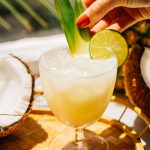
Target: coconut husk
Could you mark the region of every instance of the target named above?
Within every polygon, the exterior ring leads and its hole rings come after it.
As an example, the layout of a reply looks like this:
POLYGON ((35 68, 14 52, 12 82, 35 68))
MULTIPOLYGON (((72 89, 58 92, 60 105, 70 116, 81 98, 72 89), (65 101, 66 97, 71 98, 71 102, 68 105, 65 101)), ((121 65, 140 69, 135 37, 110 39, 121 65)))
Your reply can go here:
POLYGON ((142 109, 145 113, 150 119, 150 90, 147 86, 143 79, 141 72, 140 65, 141 58, 144 51, 144 47, 143 47, 139 45, 135 45, 131 47, 130 51, 131 51, 129 56, 125 64, 124 65, 123 70, 124 78, 124 82, 126 94, 129 98, 131 102, 132 103, 133 103, 142 109))

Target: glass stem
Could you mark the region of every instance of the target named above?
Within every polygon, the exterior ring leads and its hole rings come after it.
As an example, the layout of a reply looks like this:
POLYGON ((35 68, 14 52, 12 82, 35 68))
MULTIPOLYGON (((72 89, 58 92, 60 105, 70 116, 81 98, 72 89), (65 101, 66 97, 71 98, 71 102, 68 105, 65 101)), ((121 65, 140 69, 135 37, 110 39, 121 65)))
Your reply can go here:
POLYGON ((83 136, 83 129, 77 129, 76 127, 75 132, 75 143, 78 144, 81 142, 82 142, 83 136))

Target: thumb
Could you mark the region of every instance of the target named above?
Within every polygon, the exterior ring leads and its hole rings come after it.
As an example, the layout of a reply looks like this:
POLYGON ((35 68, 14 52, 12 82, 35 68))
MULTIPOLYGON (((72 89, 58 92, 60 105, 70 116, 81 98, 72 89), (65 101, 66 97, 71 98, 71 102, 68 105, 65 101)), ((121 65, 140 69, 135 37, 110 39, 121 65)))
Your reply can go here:
POLYGON ((94 2, 82 13, 84 14, 81 14, 77 20, 77 25, 82 28, 89 26, 91 24, 93 24, 97 22, 101 19, 111 10, 116 7, 117 7, 116 2, 111 0, 98 0, 94 2))

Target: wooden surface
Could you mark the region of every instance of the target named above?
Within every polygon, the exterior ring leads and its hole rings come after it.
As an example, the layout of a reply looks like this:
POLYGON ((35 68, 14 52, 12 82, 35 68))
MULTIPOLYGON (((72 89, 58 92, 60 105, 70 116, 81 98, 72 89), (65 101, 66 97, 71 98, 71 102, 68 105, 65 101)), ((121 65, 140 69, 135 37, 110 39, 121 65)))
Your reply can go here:
MULTIPOLYGON (((71 131, 74 132, 70 128, 65 126, 58 121, 55 117, 47 113, 43 114, 43 113, 39 114, 35 114, 35 111, 34 114, 30 114, 28 120, 23 127, 22 127, 12 134, 4 138, 0 139, 0 150, 48 150, 48 146, 50 142, 55 137, 64 132, 68 132, 68 136, 71 131)), ((91 134, 97 133, 97 134, 102 136, 106 138, 109 143, 110 149, 111 150, 143 150, 142 146, 134 138, 134 134, 132 135, 130 129, 129 129, 117 122, 112 120, 112 121, 101 120, 88 128, 86 129, 90 130, 91 134), (128 136, 129 133, 131 136, 128 136)), ((99 148, 95 150, 100 150, 100 148, 99 148)))

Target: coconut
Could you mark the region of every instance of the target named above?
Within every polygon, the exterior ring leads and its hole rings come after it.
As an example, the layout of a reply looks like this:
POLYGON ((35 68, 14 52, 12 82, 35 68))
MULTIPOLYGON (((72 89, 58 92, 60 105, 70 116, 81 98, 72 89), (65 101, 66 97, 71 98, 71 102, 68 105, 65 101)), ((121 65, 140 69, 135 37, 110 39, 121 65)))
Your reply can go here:
POLYGON ((150 90, 150 48, 145 48, 145 49, 142 56, 140 65, 142 76, 146 84, 149 88, 150 90))
POLYGON ((135 46, 132 46, 130 54, 125 64, 124 65, 123 70, 124 78, 124 82, 126 94, 129 98, 131 102, 138 106, 144 111, 149 118, 150 116, 150 94, 149 81, 150 73, 149 75, 150 67, 149 61, 148 59, 150 58, 148 49, 145 49, 144 47, 137 45, 133 45, 135 46))
POLYGON ((27 64, 17 57, 13 55, 10 55, 0 58, 0 107, 0 137, 7 135, 14 131, 16 129, 26 120, 28 112, 29 112, 31 104, 33 100, 34 92, 33 93, 34 87, 34 77, 31 72, 27 64))

